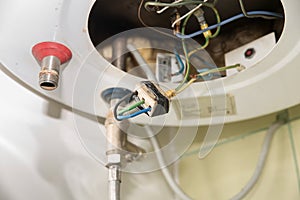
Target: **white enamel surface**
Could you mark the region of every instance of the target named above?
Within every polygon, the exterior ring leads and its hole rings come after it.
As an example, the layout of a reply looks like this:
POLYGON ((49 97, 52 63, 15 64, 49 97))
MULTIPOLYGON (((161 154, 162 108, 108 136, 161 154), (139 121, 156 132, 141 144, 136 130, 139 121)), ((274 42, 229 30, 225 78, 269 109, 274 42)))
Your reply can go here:
MULTIPOLYGON (((225 66, 234 65, 237 63, 242 64, 245 68, 249 68, 253 66, 259 62, 272 51, 276 44, 275 32, 271 32, 273 33, 268 34, 257 39, 240 47, 229 52, 224 55, 225 59, 225 66), (248 58, 244 55, 247 50, 253 48, 254 52, 252 56, 248 57, 248 58)), ((239 72, 235 69, 230 69, 226 71, 226 76, 230 76, 239 72)))
MULTIPOLYGON (((132 76, 124 77, 125 73, 108 64, 95 50, 88 36, 87 22, 89 13, 94 1, 76 0, 56 0, 48 1, 44 0, 36 1, 32 0, 24 1, 20 0, 8 1, 0 0, 0 61, 9 70, 32 88, 45 95, 67 105, 89 113, 105 116, 107 112, 107 108, 99 97, 102 90, 114 86, 123 78, 121 86, 133 89, 140 79, 132 76), (46 92, 41 90, 37 83, 37 76, 39 68, 30 51, 32 46, 39 42, 52 40, 60 42, 68 46, 73 51, 73 59, 63 71, 59 89, 54 92, 46 92), (89 81, 99 79, 99 82, 89 81)), ((219 87, 224 87, 225 92, 235 96, 237 114, 224 117, 226 122, 233 122, 252 118, 268 114, 300 103, 300 93, 296 92, 300 81, 298 77, 298 69, 300 46, 300 27, 295 25, 299 15, 298 9, 300 5, 299 0, 285 0, 283 4, 285 11, 285 25, 283 33, 275 48, 266 58, 251 68, 241 73, 224 79, 212 82, 220 82, 219 87)), ((159 117, 151 122, 160 126, 162 119, 166 125, 176 126, 180 124, 184 126, 190 126, 202 124, 220 123, 220 120, 213 120, 209 118, 204 118, 197 122, 193 119, 178 120, 172 108, 170 114, 166 116, 159 117)), ((205 96, 212 94, 205 83, 197 83, 192 85, 191 89, 196 97, 205 96)), ((185 92, 178 96, 181 100, 192 98, 190 92, 185 92)), ((144 117, 137 117, 135 121, 141 123, 149 123, 144 117)), ((165 84, 170 88, 175 88, 175 84, 165 84)), ((223 88, 214 88, 214 90, 222 92, 223 88)))

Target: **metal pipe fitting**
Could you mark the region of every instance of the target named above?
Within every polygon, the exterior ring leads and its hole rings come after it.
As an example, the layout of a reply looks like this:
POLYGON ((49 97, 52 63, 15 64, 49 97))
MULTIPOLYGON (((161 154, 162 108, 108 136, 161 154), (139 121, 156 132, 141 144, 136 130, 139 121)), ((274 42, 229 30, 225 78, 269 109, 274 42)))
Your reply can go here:
POLYGON ((127 152, 127 154, 125 156, 126 161, 128 162, 132 162, 141 158, 146 151, 143 148, 139 147, 136 145, 132 143, 127 140, 126 144, 125 144, 124 148, 127 152))
POLYGON ((124 120, 120 122, 116 121, 113 115, 113 111, 111 110, 110 110, 107 116, 105 121, 106 135, 107 144, 106 149, 106 153, 107 155, 112 154, 126 154, 126 160, 130 162, 137 159, 142 156, 143 153, 145 153, 145 150, 132 143, 127 139, 127 134, 122 130, 126 130, 129 126, 128 121, 124 120))
POLYGON ((41 70, 39 73, 39 84, 42 89, 49 90, 53 90, 57 88, 59 79, 60 67, 61 63, 59 59, 57 57, 53 56, 47 56, 42 59, 41 66, 41 70))
POLYGON ((39 73, 39 84, 42 89, 50 91, 55 89, 58 87, 59 77, 61 65, 69 61, 72 57, 72 52, 69 50, 70 49, 62 44, 55 42, 43 42, 35 45, 32 49, 32 53, 33 55, 39 63, 41 67, 41 71, 39 73))
POLYGON ((123 147, 125 146, 127 139, 127 137, 126 133, 123 132, 120 126, 122 126, 124 129, 125 122, 122 122, 120 123, 116 121, 113 115, 113 111, 111 110, 110 110, 107 116, 105 121, 106 135, 107 145, 106 150, 106 154, 115 153, 122 153, 123 147))

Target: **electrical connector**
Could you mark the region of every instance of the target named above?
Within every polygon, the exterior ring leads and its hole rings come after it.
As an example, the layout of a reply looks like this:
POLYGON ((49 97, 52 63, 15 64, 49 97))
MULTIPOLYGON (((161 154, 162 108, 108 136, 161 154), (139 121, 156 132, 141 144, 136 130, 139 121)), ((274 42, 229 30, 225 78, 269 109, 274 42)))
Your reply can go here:
MULTIPOLYGON (((206 21, 204 21, 200 23, 200 26, 201 30, 204 30, 208 28, 208 23, 207 25, 206 21)), ((212 35, 211 31, 210 30, 206 30, 208 31, 203 32, 204 37, 206 38, 210 38, 212 35)))
MULTIPOLYGON (((204 11, 200 8, 201 9, 198 9, 197 13, 194 13, 194 14, 197 18, 198 21, 200 25, 201 30, 204 30, 208 28, 208 25, 205 19, 204 15, 204 11)), ((212 35, 211 31, 210 30, 206 30, 208 31, 203 32, 204 37, 206 38, 210 38, 212 35)))
MULTIPOLYGON (((204 11, 200 8, 198 9, 192 14, 196 17, 202 31, 203 30, 204 30, 208 28, 208 25, 205 19, 204 15, 204 11)), ((208 31, 203 32, 204 37, 206 38, 210 38, 212 35, 211 31, 210 30, 206 30, 208 31)), ((187 6, 191 11, 193 7, 191 6, 187 6)))
POLYGON ((137 90, 137 96, 139 99, 144 101, 143 107, 147 108, 151 106, 151 109, 148 113, 151 117, 165 114, 169 112, 169 109, 170 101, 165 92, 156 84, 150 81, 141 81, 137 90))

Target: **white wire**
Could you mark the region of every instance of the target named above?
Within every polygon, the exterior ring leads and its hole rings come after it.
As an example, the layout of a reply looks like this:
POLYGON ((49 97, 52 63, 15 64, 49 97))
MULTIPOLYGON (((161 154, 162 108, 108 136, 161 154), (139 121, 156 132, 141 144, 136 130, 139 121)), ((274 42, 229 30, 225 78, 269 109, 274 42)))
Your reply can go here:
POLYGON ((160 14, 167 10, 167 9, 171 7, 167 6, 165 7, 160 10, 156 11, 157 14, 160 14))
POLYGON ((240 192, 232 197, 231 200, 239 200, 243 199, 254 186, 257 182, 261 174, 265 164, 266 160, 270 147, 271 142, 275 132, 283 123, 281 122, 276 122, 270 126, 266 134, 261 152, 259 158, 256 168, 251 178, 246 185, 242 188, 240 192))
POLYGON ((174 27, 177 23, 185 18, 194 12, 202 6, 202 4, 200 4, 193 9, 188 12, 184 15, 177 19, 172 23, 171 27, 174 28, 174 27))
POLYGON ((127 44, 127 48, 132 54, 141 68, 145 73, 148 79, 153 81, 157 83, 156 78, 150 67, 146 62, 134 45, 130 44, 127 44))
POLYGON ((164 176, 169 186, 175 194, 183 200, 192 200, 188 195, 184 193, 180 187, 179 187, 174 179, 171 174, 169 170, 166 166, 165 161, 161 152, 160 147, 155 135, 154 135, 152 130, 150 126, 144 126, 149 137, 155 152, 159 165, 164 176))
MULTIPOLYGON (((174 28, 174 27, 178 22, 182 20, 188 16, 193 13, 203 5, 201 4, 200 4, 194 8, 184 15, 177 19, 172 23, 171 27, 174 28)), ((204 0, 205 3, 207 0, 204 0)))
MULTIPOLYGON (((160 10, 156 11, 157 14, 160 14, 167 10, 167 9, 171 7, 169 6, 167 6, 165 7, 160 10)), ((184 1, 182 0, 177 0, 179 1, 175 1, 170 4, 173 4, 178 3, 184 1)))

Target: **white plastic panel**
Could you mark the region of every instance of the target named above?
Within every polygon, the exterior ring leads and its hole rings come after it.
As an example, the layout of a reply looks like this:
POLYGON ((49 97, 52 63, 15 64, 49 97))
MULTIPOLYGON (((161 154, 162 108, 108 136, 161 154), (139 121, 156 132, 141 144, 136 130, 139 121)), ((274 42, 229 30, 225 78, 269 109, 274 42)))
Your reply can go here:
MULTIPOLYGON (((178 63, 174 54, 158 53, 156 59, 156 73, 155 71, 156 79, 160 82, 165 82, 180 83, 183 79, 184 78, 182 74, 180 74, 173 76, 171 75, 176 73, 180 70, 180 66, 178 63)), ((184 56, 182 56, 180 55, 182 61, 185 62, 184 56)))
MULTIPOLYGON (((268 55, 275 46, 276 45, 275 36, 274 32, 271 33, 266 35, 251 42, 231 51, 225 54, 225 66, 233 65, 238 63, 242 65, 247 68, 254 66, 256 64, 261 61, 264 57, 268 55), (252 55, 245 55, 247 51, 252 51, 252 55)), ((230 76, 239 72, 235 69, 230 69, 226 71, 226 76, 230 76)))

